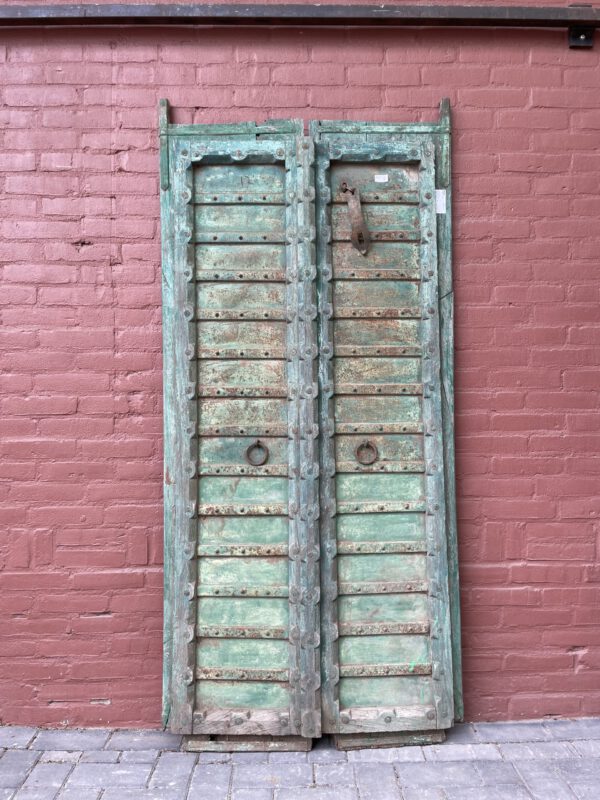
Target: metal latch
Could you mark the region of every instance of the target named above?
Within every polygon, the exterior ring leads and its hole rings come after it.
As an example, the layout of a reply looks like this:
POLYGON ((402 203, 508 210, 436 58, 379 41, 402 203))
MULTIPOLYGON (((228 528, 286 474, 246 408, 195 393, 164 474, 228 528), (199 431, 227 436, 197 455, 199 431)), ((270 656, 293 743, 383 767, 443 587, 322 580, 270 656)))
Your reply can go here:
POLYGON ((351 226, 351 240, 354 247, 363 255, 367 254, 370 243, 370 235, 363 214, 359 191, 357 188, 348 186, 347 182, 343 181, 340 186, 340 190, 347 202, 351 226))

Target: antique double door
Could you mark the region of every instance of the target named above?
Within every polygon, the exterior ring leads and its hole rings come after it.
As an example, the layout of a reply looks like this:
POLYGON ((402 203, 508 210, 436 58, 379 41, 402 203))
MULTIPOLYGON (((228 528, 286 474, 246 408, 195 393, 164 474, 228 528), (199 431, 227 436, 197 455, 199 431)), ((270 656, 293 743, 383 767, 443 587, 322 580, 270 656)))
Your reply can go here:
POLYGON ((445 103, 439 122, 429 124, 313 123, 307 136, 300 121, 229 125, 172 125, 161 101, 161 139, 165 410, 165 652, 164 717, 171 730, 216 740, 220 737, 318 737, 324 733, 360 736, 440 731, 461 713, 452 452, 452 350, 449 194, 449 120, 445 103))

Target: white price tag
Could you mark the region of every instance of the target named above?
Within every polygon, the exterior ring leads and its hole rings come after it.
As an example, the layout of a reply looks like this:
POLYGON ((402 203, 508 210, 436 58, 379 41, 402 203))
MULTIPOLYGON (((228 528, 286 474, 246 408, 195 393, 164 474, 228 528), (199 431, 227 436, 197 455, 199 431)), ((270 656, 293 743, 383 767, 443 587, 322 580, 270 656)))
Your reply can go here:
POLYGON ((436 209, 436 214, 446 214, 447 207, 446 203, 446 199, 447 195, 445 189, 436 189, 435 193, 436 209))
POLYGON ((373 176, 376 183, 387 183, 390 177, 386 174, 377 174, 373 176))

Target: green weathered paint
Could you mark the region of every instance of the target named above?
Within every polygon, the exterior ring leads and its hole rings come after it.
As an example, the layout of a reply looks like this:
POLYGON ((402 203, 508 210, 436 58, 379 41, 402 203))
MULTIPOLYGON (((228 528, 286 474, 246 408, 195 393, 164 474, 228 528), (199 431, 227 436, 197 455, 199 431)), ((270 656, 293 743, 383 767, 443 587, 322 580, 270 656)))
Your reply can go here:
POLYGON ((220 737, 220 748, 235 734, 254 748, 257 736, 288 741, 319 736, 322 729, 381 744, 387 736, 432 737, 462 715, 454 479, 449 107, 444 101, 439 124, 313 123, 309 139, 296 121, 203 126, 169 125, 167 101, 160 101, 165 380, 165 636, 163 719, 175 731, 220 737), (352 247, 347 203, 340 188, 343 181, 358 188, 372 244, 366 257, 352 247), (270 455, 263 465, 251 465, 245 454, 258 437, 270 455), (447 189, 448 213, 435 215, 434 189, 447 189), (357 462, 357 451, 366 443, 377 456, 373 464, 357 462), (321 710, 319 624, 321 628, 323 693, 321 710), (321 430, 320 481, 316 453, 321 430), (317 147, 315 192, 313 141, 317 147))
POLYGON ((453 719, 453 651, 459 634, 451 629, 449 589, 458 586, 448 575, 454 531, 452 513, 446 515, 448 465, 453 458, 442 438, 447 429, 448 405, 441 397, 452 392, 445 354, 446 315, 436 313, 448 286, 449 256, 437 257, 439 219, 436 213, 436 172, 447 174, 447 164, 440 164, 440 140, 448 134, 446 118, 437 125, 381 125, 377 123, 314 123, 310 128, 317 145, 318 271, 320 276, 322 369, 321 374, 322 475, 322 527, 323 595, 322 628, 324 729, 331 732, 382 731, 450 727, 453 719), (402 238, 403 259, 396 263, 388 255, 385 272, 379 252, 373 266, 342 241, 350 238, 349 216, 338 191, 342 181, 358 188, 370 235, 387 243, 402 238), (366 594, 369 613, 391 601, 400 612, 396 619, 397 635, 387 637, 368 619, 358 640, 343 635, 349 624, 342 625, 340 611, 356 593, 366 594), (429 660, 430 677, 412 678, 385 677, 382 667, 390 660, 399 671, 402 659, 393 657, 395 642, 408 642, 400 622, 410 631, 419 621, 430 629, 420 640, 428 643, 427 653, 415 658, 415 669, 425 669, 429 660), (421 475, 413 459, 402 474, 390 465, 389 436, 413 434, 426 471, 421 475), (427 555, 413 555, 394 531, 394 511, 411 507, 410 529, 413 535, 424 537, 427 555), (349 435, 377 447, 377 458, 372 467, 355 469, 349 435), (363 667, 348 665, 348 642, 364 641, 363 667), (417 600, 427 588, 427 619, 413 617, 417 600), (377 549, 379 512, 388 519, 377 549), (411 327, 393 328, 387 320, 403 318, 411 327), (342 529, 354 531, 352 550, 340 544, 349 537, 342 529), (376 333, 361 332, 375 321, 376 333), (407 595, 415 602, 400 604, 407 595), (380 714, 390 702, 390 714, 380 714), (410 687, 422 686, 416 696, 410 687), (336 601, 336 585, 343 596, 336 601))

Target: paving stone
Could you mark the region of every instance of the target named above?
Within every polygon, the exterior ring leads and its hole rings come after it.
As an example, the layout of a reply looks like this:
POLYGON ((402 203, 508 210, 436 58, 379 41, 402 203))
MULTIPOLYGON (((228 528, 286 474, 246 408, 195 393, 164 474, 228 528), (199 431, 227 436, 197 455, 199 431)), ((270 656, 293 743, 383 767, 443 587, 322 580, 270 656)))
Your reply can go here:
MULTIPOLYGON (((415 788, 407 787, 403 788, 403 796, 404 800, 447 800, 447 796, 441 788, 435 788, 420 786, 422 787, 415 788)), ((485 800, 482 796, 480 800, 485 800)))
POLYGON ((557 778, 557 772, 555 766, 555 762, 551 760, 533 760, 519 761, 515 760, 511 762, 515 769, 523 779, 525 783, 533 780, 553 778, 557 778))
POLYGON ((279 751, 277 752, 272 752, 268 754, 268 763, 291 763, 302 764, 307 763, 308 752, 293 752, 279 751))
POLYGON ((315 784, 322 786, 353 786, 355 783, 355 775, 353 765, 348 763, 343 762, 335 763, 327 764, 316 764, 314 768, 315 784))
POLYGON ((121 755, 120 751, 91 750, 83 752, 79 761, 79 763, 113 763, 117 761, 121 755))
POLYGON ((480 741, 476 735, 474 725, 470 723, 459 723, 445 733, 447 737, 446 742, 448 744, 463 744, 476 743, 480 741))
POLYGON ((517 785, 522 782, 521 777, 516 771, 513 765, 505 762, 487 761, 483 761, 475 763, 475 768, 481 776, 483 783, 487 786, 515 784, 517 785))
POLYGON ((413 762, 420 762, 425 761, 422 747, 418 746, 406 746, 408 747, 390 748, 379 748, 348 751, 348 762, 383 762, 390 763, 413 762))
POLYGON ((549 732, 553 739, 573 740, 576 739, 600 739, 600 717, 598 718, 586 718, 567 720, 548 720, 544 722, 544 726, 549 732))
POLYGON ((168 750, 179 750, 182 740, 182 736, 161 731, 131 731, 121 730, 113 733, 105 748, 109 750, 145 750, 149 749, 168 750))
POLYGON ((24 787, 18 790, 13 796, 14 800, 55 800, 59 791, 59 787, 50 787, 24 787))
POLYGON ((31 751, 17 749, 15 750, 6 751, 0 759, 0 789, 15 789, 21 786, 33 766, 38 759, 39 753, 31 751))
POLYGON ((441 745, 433 745, 422 748, 426 761, 457 761, 486 760, 501 760, 502 756, 497 748, 494 744, 445 744, 441 745))
POLYGON ((438 762, 434 763, 399 764, 395 765, 401 786, 432 786, 442 788, 449 785, 476 787, 482 785, 483 781, 474 764, 469 762, 438 762))
POLYGON ((152 768, 152 764, 113 764, 108 767, 104 764, 92 763, 77 764, 68 779, 67 786, 71 788, 78 786, 86 786, 103 788, 120 787, 144 787, 150 775, 152 768))
POLYGON ((525 781, 525 785, 531 797, 535 800, 574 800, 575 796, 565 781, 555 777, 539 778, 525 781))
POLYGON ((0 728, 0 748, 4 748, 19 749, 27 747, 37 732, 37 728, 22 726, 6 726, 0 728))
POLYGON ((77 751, 97 749, 102 749, 110 734, 110 730, 100 729, 87 729, 83 730, 73 729, 67 730, 41 730, 36 737, 30 746, 34 750, 58 750, 77 751))
POLYGON ((528 742, 549 740, 551 736, 548 730, 542 722, 509 722, 505 723, 475 723, 476 735, 481 742, 528 742))
POLYGON ((157 763, 149 783, 149 788, 154 789, 162 788, 175 789, 179 788, 182 789, 187 788, 187 786, 197 761, 195 754, 190 753, 166 752, 161 755, 157 763))
POLYGON ((22 787, 29 789, 43 787, 61 787, 70 771, 73 769, 73 765, 69 763, 38 763, 32 769, 22 787))
POLYGON ((312 768, 307 764, 302 765, 296 764, 241 764, 234 767, 233 776, 233 787, 238 788, 273 788, 278 786, 287 787, 308 786, 312 784, 312 768))
POLYGON ((361 800, 398 800, 401 796, 394 769, 392 765, 383 763, 377 764, 366 764, 356 764, 354 768, 356 784, 359 791, 361 800))
MULTIPOLYGON (((565 743, 567 747, 571 748, 578 754, 585 757, 600 757, 600 739, 591 739, 589 740, 585 740, 575 741, 571 743, 565 743)), ((562 744, 564 743, 558 742, 556 744, 562 744)))
POLYGON ((231 763, 231 753, 215 752, 199 752, 198 755, 198 763, 231 763))
MULTIPOLYGON (((355 788, 347 787, 335 788, 311 787, 309 788, 284 788, 275 790, 275 800, 358 800, 358 795, 355 788)), ((387 798, 380 798, 380 800, 387 800, 387 798)))
MULTIPOLYGON (((508 760, 540 760, 574 758, 579 754, 567 743, 559 741, 551 741, 549 742, 513 743, 500 743, 498 747, 504 758, 508 760)), ((600 755, 600 748, 597 754, 600 755)))
POLYGON ((14 789, 5 788, 4 789, 0 789, 0 800, 11 800, 14 796, 14 789))
POLYGON ((98 789, 87 787, 78 787, 75 789, 62 789, 57 796, 57 800, 98 800, 101 791, 98 789))
POLYGON ((268 789, 254 789, 242 788, 235 790, 234 788, 231 800, 273 800, 274 790, 268 789))
POLYGON ((193 773, 188 796, 191 800, 204 800, 204 798, 210 798, 210 800, 227 800, 229 793, 229 787, 232 773, 232 769, 231 765, 223 764, 198 764, 193 773))
POLYGON ((554 762, 559 775, 565 778, 567 781, 572 780, 587 781, 591 782, 596 781, 600 782, 600 758, 588 758, 584 759, 561 760, 554 762))
POLYGON ((447 800, 531 800, 531 796, 523 786, 512 786, 486 787, 483 794, 481 788, 449 787, 444 789, 447 800))
MULTIPOLYGON (((156 790, 138 789, 125 789, 120 787, 106 789, 102 795, 102 800, 185 800, 185 791, 164 789, 156 790)), ((210 794, 208 797, 196 798, 192 798, 192 800, 213 800, 210 794)))
POLYGON ((251 764, 268 763, 268 752, 233 752, 231 755, 231 760, 233 764, 242 764, 247 763, 251 764))
POLYGON ((335 749, 328 739, 323 741, 318 741, 314 744, 313 749, 306 754, 309 763, 318 763, 345 762, 349 753, 335 749))
POLYGON ((597 783, 592 784, 575 782, 569 785, 577 800, 598 800, 599 792, 597 783))
POLYGON ((120 760, 121 763, 152 763, 156 761, 160 755, 160 751, 155 749, 150 749, 146 750, 133 750, 123 751, 120 760))
POLYGON ((77 763, 82 755, 81 751, 57 751, 44 751, 40 757, 40 762, 44 763, 49 762, 54 762, 77 763))

